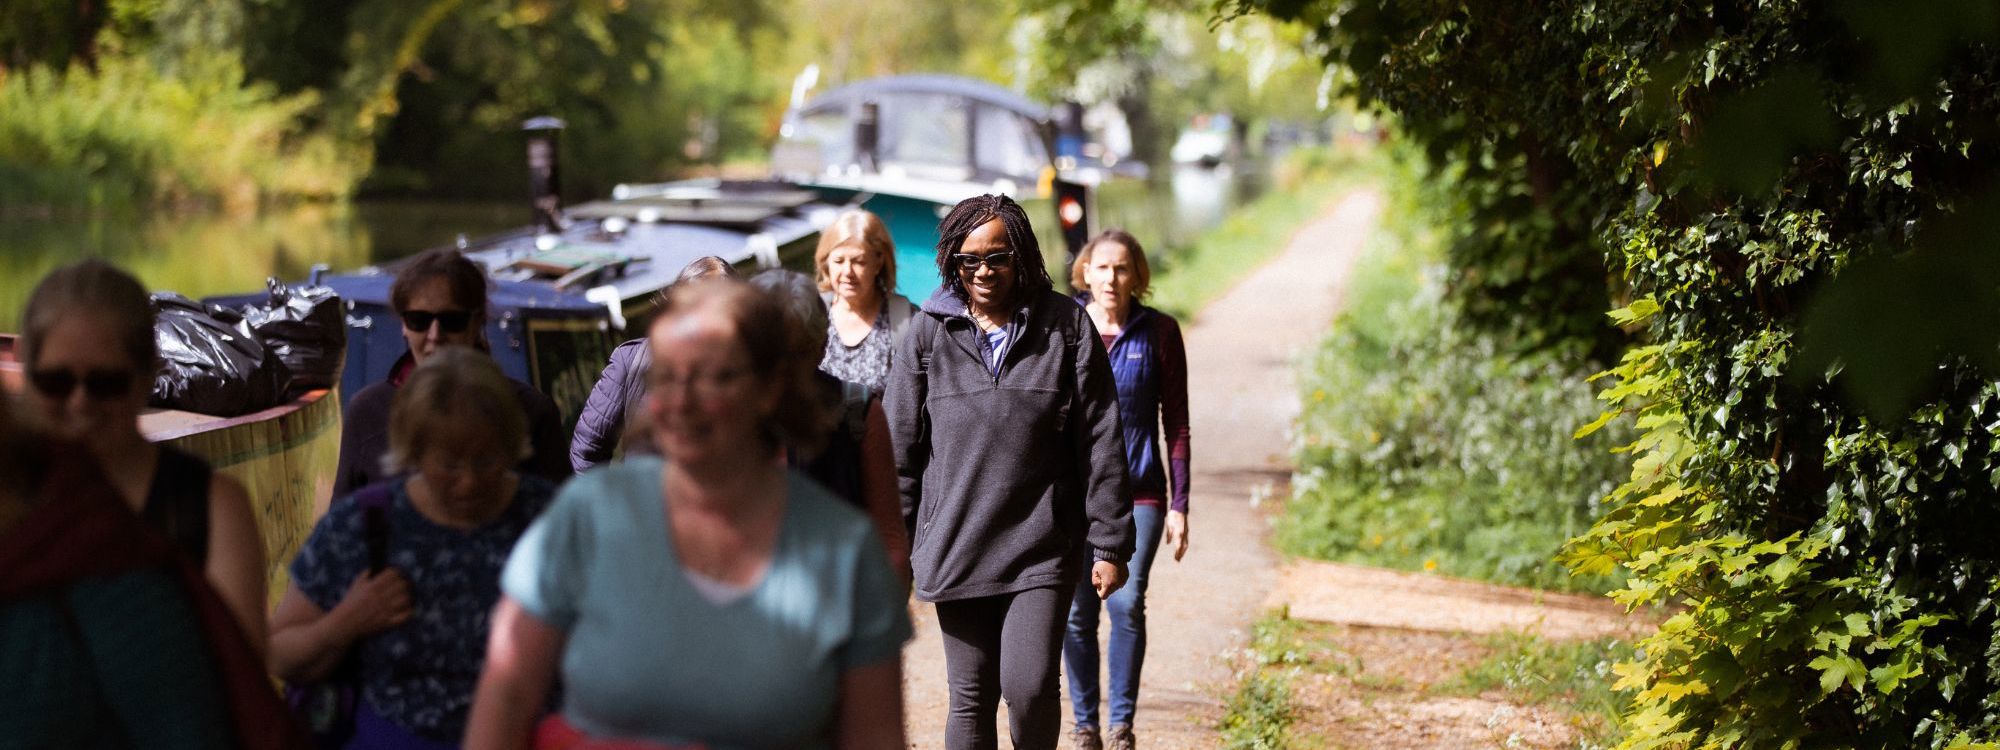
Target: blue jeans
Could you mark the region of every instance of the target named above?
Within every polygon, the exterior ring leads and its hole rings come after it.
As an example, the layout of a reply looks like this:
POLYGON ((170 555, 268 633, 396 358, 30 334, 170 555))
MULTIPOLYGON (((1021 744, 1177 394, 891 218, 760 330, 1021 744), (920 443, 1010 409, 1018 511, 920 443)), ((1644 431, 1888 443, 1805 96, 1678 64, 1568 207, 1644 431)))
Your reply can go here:
POLYGON ((1146 647, 1145 596, 1150 570, 1163 534, 1166 510, 1159 505, 1135 504, 1132 516, 1135 528, 1135 550, 1128 564, 1129 581, 1109 598, 1101 602, 1087 578, 1079 584, 1072 601, 1063 650, 1075 722, 1080 727, 1099 727, 1098 716, 1100 684, 1098 629, 1100 605, 1110 613, 1111 627, 1108 639, 1108 668, 1110 675, 1109 716, 1111 725, 1132 726, 1146 647))

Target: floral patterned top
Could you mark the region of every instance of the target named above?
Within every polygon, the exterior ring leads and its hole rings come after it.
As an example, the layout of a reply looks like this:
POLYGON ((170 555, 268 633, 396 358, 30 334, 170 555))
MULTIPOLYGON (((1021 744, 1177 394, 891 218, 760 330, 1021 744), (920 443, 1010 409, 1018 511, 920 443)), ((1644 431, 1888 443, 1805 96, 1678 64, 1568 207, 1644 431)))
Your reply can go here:
MULTIPOLYGON (((412 506, 405 479, 393 479, 386 561, 408 579, 414 611, 406 623, 359 642, 362 696, 379 715, 424 739, 455 743, 462 737, 485 651, 491 612, 499 600, 499 576, 516 541, 551 502, 556 486, 539 477, 521 473, 514 500, 498 519, 466 532, 433 523, 412 506)), ((336 501, 316 526, 291 566, 291 577, 302 593, 319 608, 330 612, 368 563, 362 504, 349 498, 336 501)))
POLYGON ((864 385, 873 393, 880 394, 885 385, 892 353, 893 334, 890 330, 890 316, 886 306, 877 314, 874 325, 868 334, 856 346, 848 346, 841 341, 838 329, 829 321, 827 343, 820 370, 839 379, 864 385))

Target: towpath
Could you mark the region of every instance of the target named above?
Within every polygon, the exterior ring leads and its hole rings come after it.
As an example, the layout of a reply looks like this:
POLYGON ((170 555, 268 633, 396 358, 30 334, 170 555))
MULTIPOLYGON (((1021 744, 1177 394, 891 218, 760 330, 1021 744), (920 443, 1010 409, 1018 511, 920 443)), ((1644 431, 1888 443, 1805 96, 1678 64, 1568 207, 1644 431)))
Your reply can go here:
MULTIPOLYGON (((1322 338, 1344 296, 1349 272, 1375 227, 1383 197, 1366 189, 1347 194, 1327 213, 1296 232, 1285 251, 1183 325, 1189 353, 1194 466, 1190 550, 1179 564, 1164 556, 1155 564, 1148 597, 1149 645, 1137 722, 1141 745, 1149 750, 1205 750, 1221 744, 1215 728, 1232 683, 1235 655, 1248 644, 1249 628, 1278 581, 1275 557, 1265 543, 1268 527, 1265 499, 1285 493, 1290 473, 1288 439, 1299 406, 1294 379, 1296 358, 1322 338)), ((942 748, 946 701, 942 647, 932 607, 919 603, 913 609, 917 635, 905 650, 906 723, 912 748, 942 748)), ((1002 747, 1007 747, 1004 706, 1001 721, 1002 747)), ((1064 703, 1065 733, 1070 714, 1064 703)))

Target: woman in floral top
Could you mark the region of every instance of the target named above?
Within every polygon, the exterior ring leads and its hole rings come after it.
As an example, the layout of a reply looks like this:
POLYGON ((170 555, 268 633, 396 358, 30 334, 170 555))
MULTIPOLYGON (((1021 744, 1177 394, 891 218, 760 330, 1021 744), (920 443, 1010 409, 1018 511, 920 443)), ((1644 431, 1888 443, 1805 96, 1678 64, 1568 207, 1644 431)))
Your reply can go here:
POLYGON ((459 745, 483 660, 489 617, 499 598, 499 574, 514 544, 550 501, 555 487, 544 479, 512 470, 527 450, 526 421, 503 375, 491 359, 469 349, 450 347, 425 360, 396 394, 390 417, 389 460, 408 476, 371 486, 333 505, 319 522, 291 567, 292 583, 273 618, 270 661, 277 675, 291 681, 325 680, 346 657, 357 656, 362 697, 348 748, 451 748, 459 745), (381 570, 371 570, 371 546, 383 553, 381 570), (369 526, 377 528, 372 546, 369 526))
POLYGON ((823 231, 814 257, 818 283, 829 308, 829 330, 821 370, 842 380, 862 384, 878 395, 885 385, 894 341, 909 319, 913 308, 911 301, 896 292, 895 248, 886 228, 877 216, 861 209, 844 213, 823 231))

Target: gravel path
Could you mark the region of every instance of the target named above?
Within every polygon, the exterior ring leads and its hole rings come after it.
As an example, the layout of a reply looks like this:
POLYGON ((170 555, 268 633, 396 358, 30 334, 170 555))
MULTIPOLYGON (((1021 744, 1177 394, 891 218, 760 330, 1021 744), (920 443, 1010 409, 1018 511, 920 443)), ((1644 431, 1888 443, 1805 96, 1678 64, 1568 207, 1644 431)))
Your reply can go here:
MULTIPOLYGON (((1294 379, 1294 358, 1317 343, 1342 300, 1348 273, 1373 230, 1383 199, 1365 189, 1346 196, 1330 212, 1298 231, 1285 251, 1183 325, 1189 351, 1194 468, 1189 552, 1179 564, 1166 555, 1155 564, 1148 597, 1149 645, 1137 723, 1140 745, 1148 750, 1204 750, 1220 744, 1215 726, 1232 681, 1232 656, 1248 643, 1248 629, 1278 581, 1274 558, 1265 543, 1268 525, 1261 501, 1288 492, 1290 426, 1299 409, 1294 379)), ((946 707, 942 648, 931 606, 919 603, 911 608, 918 636, 905 648, 906 722, 911 748, 941 748, 946 707)), ((1001 720, 1002 747, 1007 747, 1004 705, 1001 720)))

